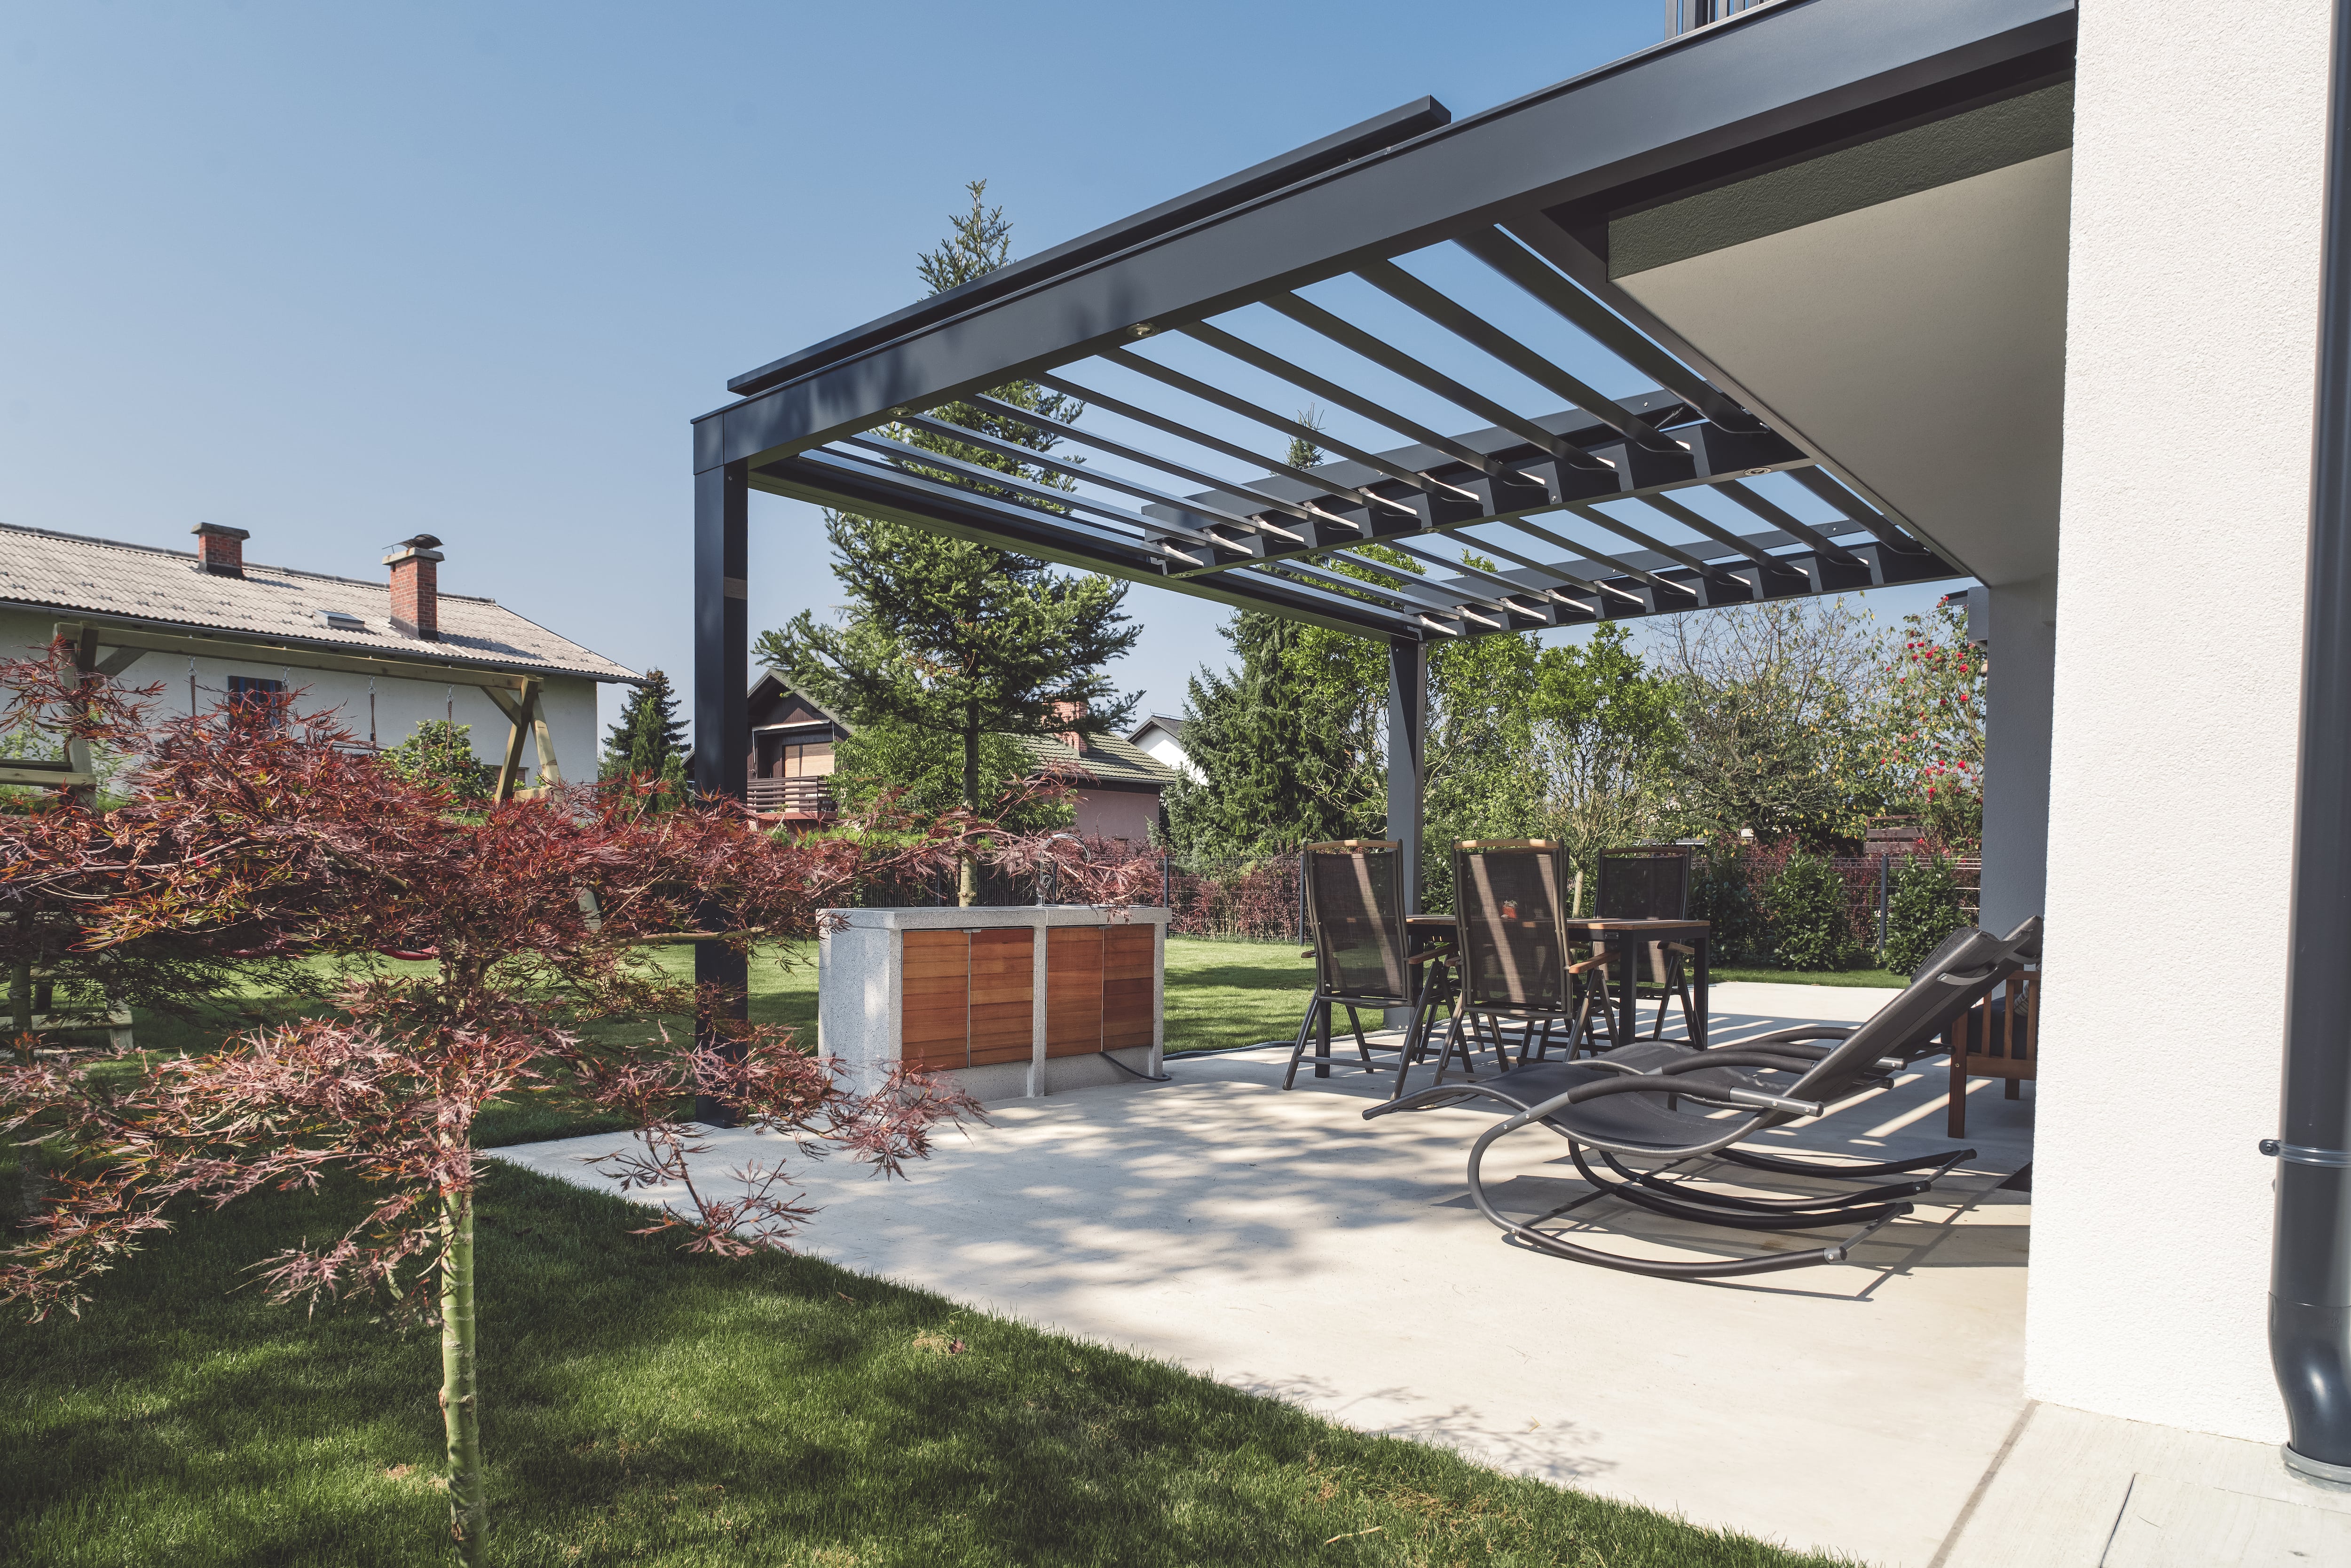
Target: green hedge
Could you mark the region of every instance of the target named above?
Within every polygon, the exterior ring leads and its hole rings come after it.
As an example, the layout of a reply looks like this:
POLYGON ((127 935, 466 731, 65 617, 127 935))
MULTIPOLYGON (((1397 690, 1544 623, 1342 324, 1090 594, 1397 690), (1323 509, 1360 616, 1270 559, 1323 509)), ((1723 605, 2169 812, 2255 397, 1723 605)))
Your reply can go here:
POLYGON ((1886 936, 1880 959, 1886 968, 1899 973, 1911 974, 1944 937, 1964 923, 1960 890, 1952 862, 1946 856, 1928 854, 1895 862, 1889 866, 1886 936))
POLYGON ((1811 971, 1834 970, 1847 967, 1857 955, 1844 881, 1823 857, 1798 852, 1767 886, 1765 902, 1772 931, 1771 958, 1778 967, 1811 971))

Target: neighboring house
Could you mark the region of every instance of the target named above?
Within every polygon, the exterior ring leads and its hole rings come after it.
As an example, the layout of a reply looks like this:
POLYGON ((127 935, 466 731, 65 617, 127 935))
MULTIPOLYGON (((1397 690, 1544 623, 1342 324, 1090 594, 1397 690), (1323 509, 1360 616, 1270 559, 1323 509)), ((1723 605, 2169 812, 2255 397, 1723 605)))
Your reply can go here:
MULTIPOLYGON (((829 783, 836 766, 836 744, 855 731, 772 671, 759 672, 748 692, 747 804, 794 821, 817 821, 831 818, 837 810, 829 783)), ((1068 734, 1022 739, 1040 767, 1058 766, 1081 769, 1091 777, 1074 793, 1077 832, 1146 846, 1160 823, 1161 791, 1176 778, 1176 769, 1131 740, 1112 737, 1087 739, 1068 734)))
POLYGON ((1138 850, 1148 847, 1162 825, 1162 794, 1178 777, 1176 770, 1131 740, 1113 736, 1084 737, 1067 731, 1058 736, 1024 737, 1022 742, 1041 765, 1080 769, 1090 777, 1074 790, 1075 831, 1081 835, 1119 841, 1138 850))
POLYGON ((747 701, 751 734, 746 750, 748 775, 747 800, 754 809, 796 821, 813 822, 831 819, 837 810, 829 782, 836 768, 836 743, 854 731, 771 671, 760 671, 752 682, 747 701))
POLYGON ((1202 781, 1204 776, 1188 757, 1183 744, 1183 735, 1187 721, 1179 717, 1154 715, 1127 737, 1128 743, 1144 751, 1163 766, 1196 783, 1202 781))
POLYGON ((14 657, 47 645, 62 624, 96 629, 99 667, 133 686, 162 685, 154 717, 208 709, 225 695, 294 692, 300 710, 329 709, 360 743, 390 748, 426 721, 448 718, 471 726, 475 755, 494 765, 505 761, 512 723, 505 706, 536 693, 535 722, 517 759, 530 785, 539 782, 541 756, 553 757, 558 776, 584 781, 596 776, 598 684, 636 682, 635 674, 485 598, 438 591, 439 540, 422 534, 386 555, 389 583, 246 562, 246 530, 201 523, 191 553, 0 524, 0 648, 14 657))

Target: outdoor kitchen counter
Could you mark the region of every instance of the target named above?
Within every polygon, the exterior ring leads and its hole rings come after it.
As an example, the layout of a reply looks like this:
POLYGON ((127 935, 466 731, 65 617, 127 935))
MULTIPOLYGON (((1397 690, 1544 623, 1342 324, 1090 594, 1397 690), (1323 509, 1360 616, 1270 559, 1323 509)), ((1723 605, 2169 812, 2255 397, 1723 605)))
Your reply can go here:
POLYGON ((1164 1050, 1165 908, 1107 909, 1089 904, 827 910, 819 941, 819 1049, 841 1060, 845 1081, 869 1091, 901 1064, 943 1073, 982 1102, 1041 1095, 1158 1073, 1164 1050))

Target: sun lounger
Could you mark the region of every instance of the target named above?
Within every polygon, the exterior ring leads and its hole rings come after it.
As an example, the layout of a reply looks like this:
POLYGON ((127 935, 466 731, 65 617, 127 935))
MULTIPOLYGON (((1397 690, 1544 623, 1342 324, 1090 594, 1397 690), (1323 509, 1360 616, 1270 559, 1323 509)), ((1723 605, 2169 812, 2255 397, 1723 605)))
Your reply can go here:
POLYGON ((1596 1060, 1533 1063, 1481 1082, 1437 1085, 1366 1110, 1365 1117, 1489 1100, 1511 1113, 1474 1141, 1468 1164, 1471 1197, 1489 1220, 1524 1244, 1574 1260, 1667 1278, 1706 1278, 1759 1273, 1844 1260, 1850 1247, 1913 1207, 1909 1201, 1975 1152, 1963 1149, 1890 1162, 1841 1163, 1737 1147, 1770 1129, 1825 1114, 1837 1103, 1939 1049, 1936 1037, 1951 1019, 2039 956, 2041 922, 2036 916, 2005 937, 1970 928, 1941 946, 1904 991, 1858 1026, 1802 1026, 1698 1051, 1670 1042, 1630 1044, 1596 1060), (1681 1262, 1604 1250, 1499 1214, 1484 1188, 1481 1161, 1498 1140, 1537 1124, 1566 1139, 1576 1167, 1595 1190, 1668 1218, 1738 1231, 1773 1232, 1855 1228, 1821 1247, 1681 1262), (1683 1167, 1714 1161, 1774 1176, 1825 1179, 1832 1190, 1813 1196, 1766 1197, 1734 1190, 1683 1167))

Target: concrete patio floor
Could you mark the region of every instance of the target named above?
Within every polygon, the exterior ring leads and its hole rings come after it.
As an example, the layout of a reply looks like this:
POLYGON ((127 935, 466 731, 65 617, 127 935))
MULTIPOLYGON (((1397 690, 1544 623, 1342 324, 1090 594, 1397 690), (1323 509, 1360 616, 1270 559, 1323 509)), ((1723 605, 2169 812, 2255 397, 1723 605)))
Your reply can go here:
MULTIPOLYGON (((1180 1363, 1230 1384, 1286 1399, 1353 1427, 1446 1444, 1483 1463, 1788 1543, 1920 1568, 1933 1562, 2025 1409, 2020 1374, 2029 1195, 2001 1186, 2031 1159, 2032 1103, 1978 1082, 1966 1142, 1980 1152, 1910 1217, 1878 1232, 1845 1264, 1710 1283, 1651 1279, 1562 1261, 1509 1243, 1471 1207, 1463 1182, 1465 1147, 1491 1115, 1453 1109, 1363 1122, 1387 1080, 1356 1071, 1280 1091, 1286 1048, 1170 1062, 1174 1082, 1114 1086, 991 1105, 992 1124, 948 1138, 908 1182, 882 1183, 841 1161, 799 1166, 820 1215, 802 1239, 812 1253, 1044 1327, 1180 1363)), ((1931 1063, 1822 1124, 1771 1134, 1775 1145, 1885 1160, 1943 1148, 1945 1075, 1931 1063)), ((1717 1041, 1802 1021, 1857 1021, 1891 992, 1724 983, 1713 992, 1717 1041)), ((1532 1128, 1500 1145, 1489 1164, 1499 1205, 1533 1216, 1586 1190, 1558 1139, 1532 1128)), ((496 1150, 498 1156, 586 1186, 610 1186, 581 1162, 621 1141, 610 1135, 496 1150)), ((747 1133, 716 1133, 701 1163, 715 1174, 790 1150, 747 1133)), ((1658 1245, 1673 1238, 1613 1198, 1587 1207, 1596 1234, 1658 1245)))

